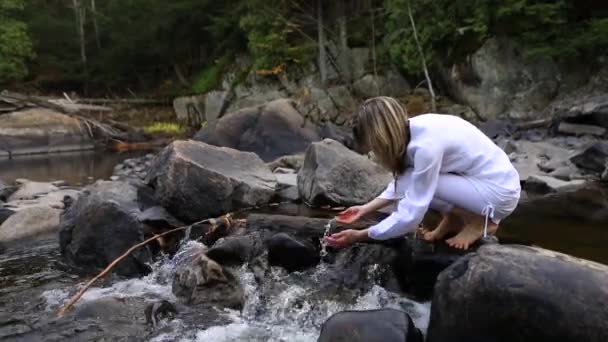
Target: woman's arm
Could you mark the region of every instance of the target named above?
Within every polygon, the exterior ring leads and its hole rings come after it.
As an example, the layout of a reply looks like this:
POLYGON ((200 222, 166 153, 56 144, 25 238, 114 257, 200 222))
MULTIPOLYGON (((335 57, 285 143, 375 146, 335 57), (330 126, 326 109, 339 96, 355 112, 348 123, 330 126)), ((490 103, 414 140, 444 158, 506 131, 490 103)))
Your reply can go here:
POLYGON ((442 151, 431 148, 425 148, 417 151, 414 158, 414 169, 411 175, 405 196, 399 202, 397 210, 384 220, 369 229, 368 234, 371 239, 384 240, 397 237, 405 234, 416 229, 423 218, 434 196, 437 186, 443 155, 442 151))
POLYGON ((394 202, 395 202, 395 200, 382 198, 378 197, 369 202, 361 207, 363 211, 363 215, 365 215, 373 212, 383 208, 389 205, 394 202))

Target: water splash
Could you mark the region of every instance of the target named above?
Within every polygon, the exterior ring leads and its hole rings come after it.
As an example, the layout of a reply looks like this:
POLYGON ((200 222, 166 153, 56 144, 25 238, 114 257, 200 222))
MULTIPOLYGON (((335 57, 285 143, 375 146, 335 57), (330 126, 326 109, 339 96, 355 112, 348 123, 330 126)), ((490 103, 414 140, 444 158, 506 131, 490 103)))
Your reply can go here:
MULTIPOLYGON (((343 310, 367 310, 383 308, 391 308, 403 310, 409 313, 418 328, 426 333, 430 310, 430 303, 419 303, 375 285, 370 285, 366 291, 342 289, 332 282, 331 272, 335 272, 327 263, 321 263, 316 268, 300 272, 287 273, 284 269, 272 267, 262 283, 258 283, 252 271, 245 265, 234 271, 241 282, 246 300, 242 311, 224 310, 221 314, 227 323, 202 329, 198 328, 196 322, 186 323, 179 318, 165 324, 152 341, 156 342, 173 341, 266 341, 275 342, 292 341, 301 342, 316 341, 321 325, 332 315, 343 310)), ((178 265, 185 263, 206 250, 206 246, 197 241, 187 241, 173 258, 163 258, 152 265, 153 272, 145 277, 120 281, 104 288, 99 287, 89 289, 81 299, 80 304, 106 297, 122 298, 129 297, 137 297, 149 301, 164 299, 173 302, 177 301, 171 290, 171 283, 178 265)), ((60 290, 50 290, 41 294, 47 304, 47 310, 53 309, 67 300, 68 292, 60 290)), ((368 278, 365 282, 372 284, 378 269, 374 264, 367 269, 368 278)))

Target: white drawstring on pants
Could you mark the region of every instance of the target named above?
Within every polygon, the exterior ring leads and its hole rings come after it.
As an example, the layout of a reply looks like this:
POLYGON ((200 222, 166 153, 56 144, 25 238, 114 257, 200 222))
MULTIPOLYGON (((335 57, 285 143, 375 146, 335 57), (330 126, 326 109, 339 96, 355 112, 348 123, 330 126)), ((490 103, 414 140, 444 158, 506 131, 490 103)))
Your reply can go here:
POLYGON ((488 220, 493 218, 494 214, 494 208, 491 204, 487 204, 482 211, 482 215, 485 215, 485 221, 483 237, 486 238, 487 236, 488 220))

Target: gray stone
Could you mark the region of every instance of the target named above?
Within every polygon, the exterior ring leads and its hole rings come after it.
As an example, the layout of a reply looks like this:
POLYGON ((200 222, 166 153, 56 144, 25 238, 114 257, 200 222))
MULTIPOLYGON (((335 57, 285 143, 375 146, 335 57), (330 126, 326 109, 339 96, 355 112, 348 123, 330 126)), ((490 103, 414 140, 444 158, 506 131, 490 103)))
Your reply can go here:
POLYGON ((565 181, 573 179, 573 178, 578 172, 578 170, 574 165, 570 164, 569 165, 563 166, 559 166, 549 173, 549 175, 558 179, 564 180, 565 181))
POLYGON ((527 190, 534 190, 534 192, 541 193, 567 191, 582 187, 588 182, 580 179, 567 181, 561 180, 551 176, 541 175, 533 175, 526 181, 524 189, 527 190))
POLYGON ((604 128, 608 128, 608 95, 604 94, 597 95, 595 96, 586 96, 586 94, 579 97, 569 98, 558 103, 553 106, 553 115, 562 119, 571 118, 583 119, 585 122, 589 122, 604 128))
POLYGON ((321 142, 313 143, 307 150, 303 166, 298 173, 298 187, 301 195, 306 202, 314 205, 319 204, 354 205, 365 203, 377 196, 386 186, 391 179, 390 174, 371 160, 348 149, 336 141, 326 139, 321 142))
POLYGON ((187 96, 175 98, 173 102, 173 108, 178 121, 190 127, 199 127, 205 120, 205 105, 206 95, 198 95, 196 96, 187 96))
POLYGON ((164 149, 156 160, 146 178, 148 183, 153 185, 156 197, 164 207, 177 217, 185 221, 196 221, 201 219, 213 217, 242 208, 262 205, 268 203, 276 190, 276 178, 258 156, 252 153, 238 151, 233 149, 213 146, 201 142, 191 141, 175 141, 164 149))
POLYGON ((45 182, 41 182, 27 181, 22 183, 18 190, 11 195, 8 199, 9 203, 11 201, 22 200, 33 199, 37 197, 51 192, 59 190, 55 185, 45 182))
POLYGON ((456 98, 469 105, 484 119, 491 119, 506 116, 516 119, 531 118, 537 118, 548 114, 541 111, 553 100, 559 89, 560 81, 560 74, 556 64, 545 59, 525 57, 523 53, 511 42, 505 39, 492 38, 487 40, 481 48, 471 56, 471 60, 455 66, 445 74, 450 86, 450 90, 456 98))
POLYGON ((26 237, 30 237, 55 231, 59 227, 61 210, 43 206, 37 206, 19 210, 0 225, 0 242, 4 242, 21 239, 26 237))
POLYGON ((576 124, 561 122, 558 127, 558 132, 560 133, 580 136, 581 135, 585 135, 602 136, 606 133, 606 129, 602 127, 597 126, 580 124, 576 124))
MULTIPOLYGON (((328 132, 321 127, 305 120, 303 116, 294 108, 294 103, 287 99, 280 99, 261 106, 248 108, 228 114, 221 118, 215 126, 209 126, 202 129, 194 136, 194 140, 202 141, 212 145, 228 147, 243 151, 253 152, 266 161, 272 160, 285 155, 290 155, 303 152, 312 141, 320 141, 328 132)), ((338 139, 342 138, 335 132, 329 132, 332 138, 338 139)))
POLYGON ((40 206, 53 208, 58 209, 64 209, 66 200, 73 202, 81 195, 81 191, 73 189, 63 189, 54 191, 44 195, 40 195, 40 196, 34 199, 15 200, 5 204, 8 207, 10 207, 17 211, 33 207, 38 207, 40 206))
POLYGON ((478 252, 466 255, 441 273, 435 286, 427 338, 428 342, 459 341, 574 341, 597 342, 604 341, 608 333, 608 305, 608 266, 539 248, 516 245, 487 245, 480 248, 478 252))
POLYGON ((345 311, 339 312, 331 316, 322 326, 318 342, 335 342, 340 341, 363 342, 422 342, 423 338, 422 334, 415 326, 411 318, 406 312, 392 309, 377 309, 379 310, 355 311, 345 311))
POLYGON ((598 174, 604 171, 606 162, 608 157, 608 142, 603 141, 594 143, 570 158, 571 162, 580 168, 586 170, 593 172, 598 173, 598 174))
POLYGON ((229 91, 211 91, 205 94, 205 102, 204 113, 207 124, 212 126, 216 124, 218 119, 224 112, 228 106, 228 102, 231 100, 229 91))
POLYGON ((190 305, 202 305, 217 306, 235 309, 241 309, 244 301, 244 292, 237 278, 228 270, 204 254, 199 254, 191 261, 184 265, 180 265, 176 272, 172 285, 172 291, 177 298, 184 303, 190 305))
POLYGON ((297 172, 301 167, 304 161, 304 153, 299 154, 284 156, 278 158, 271 162, 267 163, 268 167, 274 172, 279 168, 289 169, 293 169, 297 172))
POLYGON ((288 168, 279 167, 271 171, 276 174, 295 174, 296 172, 296 170, 288 168))
MULTIPOLYGON (((86 272, 93 272, 106 266, 120 256, 132 246, 143 241, 146 228, 139 219, 140 211, 149 205, 151 194, 145 194, 152 191, 141 184, 125 182, 98 181, 83 190, 83 194, 70 206, 66 210, 62 216, 59 237, 61 255, 73 266, 80 267, 86 272)), ((145 246, 136 250, 116 266, 112 271, 124 276, 139 276, 147 273, 150 269, 147 263, 151 262, 151 251, 145 246)))
POLYGON ((85 126, 77 119, 48 109, 40 108, 35 108, 27 110, 0 115, 0 158, 22 154, 43 153, 83 150, 92 149, 94 145, 85 126))
POLYGON ((396 71, 391 70, 383 74, 375 76, 372 74, 368 74, 355 81, 353 84, 354 91, 360 96, 366 98, 383 95, 383 96, 402 97, 408 93, 410 89, 409 85, 405 79, 396 71))

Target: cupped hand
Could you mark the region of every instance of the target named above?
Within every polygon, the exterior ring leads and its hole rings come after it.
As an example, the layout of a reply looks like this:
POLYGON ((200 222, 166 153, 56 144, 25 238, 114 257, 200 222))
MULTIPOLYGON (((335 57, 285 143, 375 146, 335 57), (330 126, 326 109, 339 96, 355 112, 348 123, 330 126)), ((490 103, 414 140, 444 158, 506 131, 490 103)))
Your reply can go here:
POLYGON ((343 231, 333 234, 324 238, 327 243, 331 246, 335 248, 342 248, 347 247, 357 242, 367 240, 368 236, 367 230, 358 230, 348 229, 343 231))
POLYGON ((347 224, 353 223, 354 222, 361 218, 365 213, 363 206, 353 206, 339 213, 336 217, 336 221, 340 223, 347 224))

